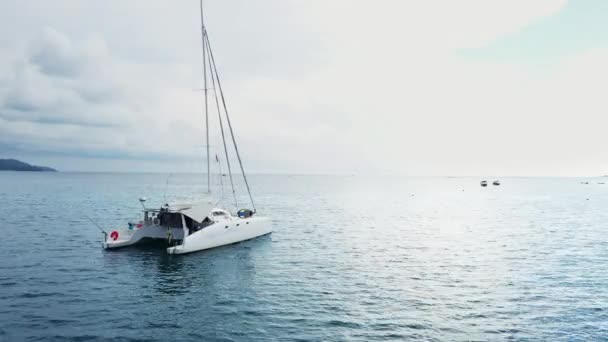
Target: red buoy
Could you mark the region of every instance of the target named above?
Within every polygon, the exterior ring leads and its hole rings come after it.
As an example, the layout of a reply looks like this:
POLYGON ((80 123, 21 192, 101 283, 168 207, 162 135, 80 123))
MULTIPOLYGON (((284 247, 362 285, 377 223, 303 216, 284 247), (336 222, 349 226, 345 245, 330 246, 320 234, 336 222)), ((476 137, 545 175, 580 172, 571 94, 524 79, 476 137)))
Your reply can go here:
POLYGON ((118 231, 112 231, 110 235, 110 238, 114 239, 112 240, 115 241, 118 239, 119 235, 118 231))

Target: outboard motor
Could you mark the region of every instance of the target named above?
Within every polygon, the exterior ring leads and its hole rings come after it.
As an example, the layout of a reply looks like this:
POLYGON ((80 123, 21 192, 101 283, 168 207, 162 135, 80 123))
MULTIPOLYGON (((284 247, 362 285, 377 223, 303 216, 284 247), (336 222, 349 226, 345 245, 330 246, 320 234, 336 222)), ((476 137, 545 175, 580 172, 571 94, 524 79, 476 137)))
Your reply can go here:
POLYGON ((237 212, 239 218, 248 218, 252 216, 253 216, 254 212, 252 210, 246 209, 242 209, 237 212))

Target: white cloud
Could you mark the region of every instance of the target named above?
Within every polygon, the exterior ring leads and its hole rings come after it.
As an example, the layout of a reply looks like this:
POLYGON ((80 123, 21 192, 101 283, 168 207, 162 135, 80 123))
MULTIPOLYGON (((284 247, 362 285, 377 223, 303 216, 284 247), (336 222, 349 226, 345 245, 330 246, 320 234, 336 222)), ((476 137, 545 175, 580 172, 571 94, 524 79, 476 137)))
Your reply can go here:
MULTIPOLYGON (((6 80, 0 97, 1 142, 8 146, 16 142, 18 148, 25 151, 41 151, 103 157, 113 156, 158 157, 164 153, 171 159, 171 154, 184 157, 193 154, 193 148, 184 148, 176 143, 181 139, 185 146, 192 145, 192 136, 201 133, 179 119, 197 109, 194 105, 187 113, 179 112, 179 104, 194 99, 195 95, 174 98, 165 90, 175 85, 161 86, 155 82, 153 73, 159 66, 142 64, 132 64, 117 59, 109 53, 102 38, 94 37, 79 45, 75 44, 66 36, 48 27, 33 42, 21 58, 15 62, 15 72, 6 80), (157 136, 171 137, 157 146, 157 136), (170 106, 165 101, 172 101, 170 106)), ((157 73, 162 77, 163 73, 170 72, 172 77, 178 76, 180 65, 171 65, 169 69, 157 73)))
MULTIPOLYGON (((606 51, 596 50, 554 61, 540 72, 518 64, 466 60, 457 53, 458 49, 480 47, 564 9, 565 1, 389 1, 371 2, 356 1, 268 1, 253 5, 246 2, 210 2, 208 21, 237 134, 249 168, 258 171, 363 173, 368 172, 419 174, 571 174, 602 172, 601 147, 606 141, 600 127, 607 122, 600 114, 608 108, 600 96, 607 70, 602 61, 606 51)), ((17 64, 15 77, 0 87, 6 110, 1 113, 4 144, 17 141, 31 148, 88 150, 87 155, 121 153, 132 158, 139 155, 157 158, 175 153, 185 158, 199 156, 204 143, 200 94, 192 89, 200 87, 200 49, 194 9, 181 4, 174 9, 152 6, 150 12, 133 20, 133 30, 116 33, 115 29, 75 33, 68 25, 42 35, 17 64), (19 112, 18 105, 36 107, 19 112)), ((116 28, 124 28, 125 14, 137 10, 137 5, 109 3, 97 9, 96 28, 112 13, 116 28)))

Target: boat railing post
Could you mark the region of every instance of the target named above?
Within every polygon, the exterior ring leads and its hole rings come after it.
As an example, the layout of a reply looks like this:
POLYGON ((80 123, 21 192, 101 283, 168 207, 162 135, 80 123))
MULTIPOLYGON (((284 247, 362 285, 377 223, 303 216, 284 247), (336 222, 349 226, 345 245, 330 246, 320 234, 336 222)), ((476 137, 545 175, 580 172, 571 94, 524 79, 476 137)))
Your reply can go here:
POLYGON ((185 221, 185 215, 183 214, 181 214, 181 218, 182 224, 183 233, 182 246, 185 246, 186 240, 187 235, 188 237, 188 228, 185 221))

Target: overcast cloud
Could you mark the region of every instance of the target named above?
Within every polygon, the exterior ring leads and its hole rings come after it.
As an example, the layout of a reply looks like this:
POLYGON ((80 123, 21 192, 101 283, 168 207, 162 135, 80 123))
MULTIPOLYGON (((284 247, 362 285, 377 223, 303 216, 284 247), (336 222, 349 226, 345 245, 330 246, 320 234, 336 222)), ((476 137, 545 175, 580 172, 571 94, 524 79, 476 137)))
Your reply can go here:
MULTIPOLYGON (((608 79, 607 6, 601 1, 568 2, 564 0, 510 1, 465 0, 461 1, 297 1, 293 0, 233 1, 206 0, 206 20, 240 147, 248 169, 258 172, 435 175, 597 175, 608 172, 606 83, 608 79)), ((203 169, 204 131, 202 111, 200 32, 197 1, 9 1, 0 2, 0 154, 67 170, 97 170, 187 172, 203 169)), ((217 133, 211 138, 217 150, 217 133)))

